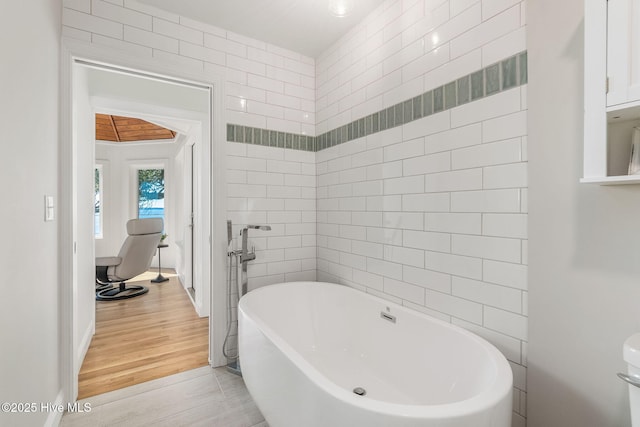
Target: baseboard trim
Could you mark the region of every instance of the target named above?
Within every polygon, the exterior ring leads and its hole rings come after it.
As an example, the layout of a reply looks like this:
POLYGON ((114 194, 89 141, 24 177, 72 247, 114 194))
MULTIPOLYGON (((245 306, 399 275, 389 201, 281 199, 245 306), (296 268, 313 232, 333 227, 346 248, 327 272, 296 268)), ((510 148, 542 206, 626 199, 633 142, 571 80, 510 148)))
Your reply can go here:
MULTIPOLYGON (((58 427, 61 422, 64 411, 51 410, 49 413, 45 422, 44 427, 58 427)), ((54 405, 55 408, 62 407, 64 398, 64 393, 62 389, 60 389, 55 400, 54 405)))
POLYGON ((202 308, 197 302, 189 288, 183 288, 185 292, 189 298, 195 310, 199 317, 207 317, 202 314, 203 310, 202 308))
POLYGON ((92 321, 86 330, 79 344, 77 359, 77 370, 76 374, 78 374, 82 366, 82 364, 90 346, 92 338, 95 333, 95 321, 92 321))

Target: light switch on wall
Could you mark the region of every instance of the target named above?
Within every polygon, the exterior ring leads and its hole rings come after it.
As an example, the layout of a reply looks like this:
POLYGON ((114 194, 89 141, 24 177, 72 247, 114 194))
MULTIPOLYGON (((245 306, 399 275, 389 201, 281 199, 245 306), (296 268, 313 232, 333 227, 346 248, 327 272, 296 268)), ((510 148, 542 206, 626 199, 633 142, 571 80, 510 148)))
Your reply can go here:
POLYGON ((53 221, 55 218, 55 213, 54 197, 45 195, 45 221, 53 221))

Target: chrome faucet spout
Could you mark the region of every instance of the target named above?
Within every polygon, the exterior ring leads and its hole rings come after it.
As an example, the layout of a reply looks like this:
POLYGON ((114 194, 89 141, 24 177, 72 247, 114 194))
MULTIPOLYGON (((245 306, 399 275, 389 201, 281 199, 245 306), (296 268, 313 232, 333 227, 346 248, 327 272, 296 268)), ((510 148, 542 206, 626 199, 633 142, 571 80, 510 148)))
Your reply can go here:
POLYGON ((267 225, 247 225, 247 228, 250 229, 255 229, 265 231, 269 231, 271 230, 271 226, 267 225))

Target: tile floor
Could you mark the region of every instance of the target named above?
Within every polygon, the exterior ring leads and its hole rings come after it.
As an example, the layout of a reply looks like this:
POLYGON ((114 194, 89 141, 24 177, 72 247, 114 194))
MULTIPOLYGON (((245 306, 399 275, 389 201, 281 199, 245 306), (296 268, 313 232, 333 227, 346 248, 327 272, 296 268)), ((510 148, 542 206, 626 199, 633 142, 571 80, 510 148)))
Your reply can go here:
POLYGON ((85 403, 91 403, 91 412, 64 414, 60 427, 80 427, 93 426, 100 427, 123 426, 132 427, 153 425, 155 427, 196 426, 219 427, 268 427, 262 415, 254 403, 241 378, 228 372, 223 368, 211 368, 207 366, 167 377, 81 400, 80 407, 85 403))

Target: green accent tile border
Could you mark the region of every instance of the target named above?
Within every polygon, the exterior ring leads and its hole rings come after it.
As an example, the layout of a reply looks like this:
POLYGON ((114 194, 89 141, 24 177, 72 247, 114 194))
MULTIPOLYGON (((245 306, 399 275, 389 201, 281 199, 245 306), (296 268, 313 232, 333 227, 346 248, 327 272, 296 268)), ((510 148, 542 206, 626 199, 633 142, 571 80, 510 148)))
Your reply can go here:
POLYGON ((409 100, 404 101, 338 128, 316 136, 316 150, 318 151, 381 131, 405 124, 415 120, 465 104, 527 83, 527 52, 524 51, 472 73, 430 90, 409 100), (345 135, 339 131, 344 128, 349 129, 345 135), (360 122, 366 124, 361 127, 360 122))
POLYGON ((527 60, 527 50, 423 93, 412 98, 314 137, 310 136, 249 127, 231 124, 227 124, 227 141, 316 152, 337 145, 410 122, 440 112, 520 86, 528 83, 527 60))
POLYGON ((227 141, 274 147, 285 148, 306 151, 317 151, 315 145, 316 137, 305 135, 275 131, 271 130, 231 124, 227 124, 227 141))

